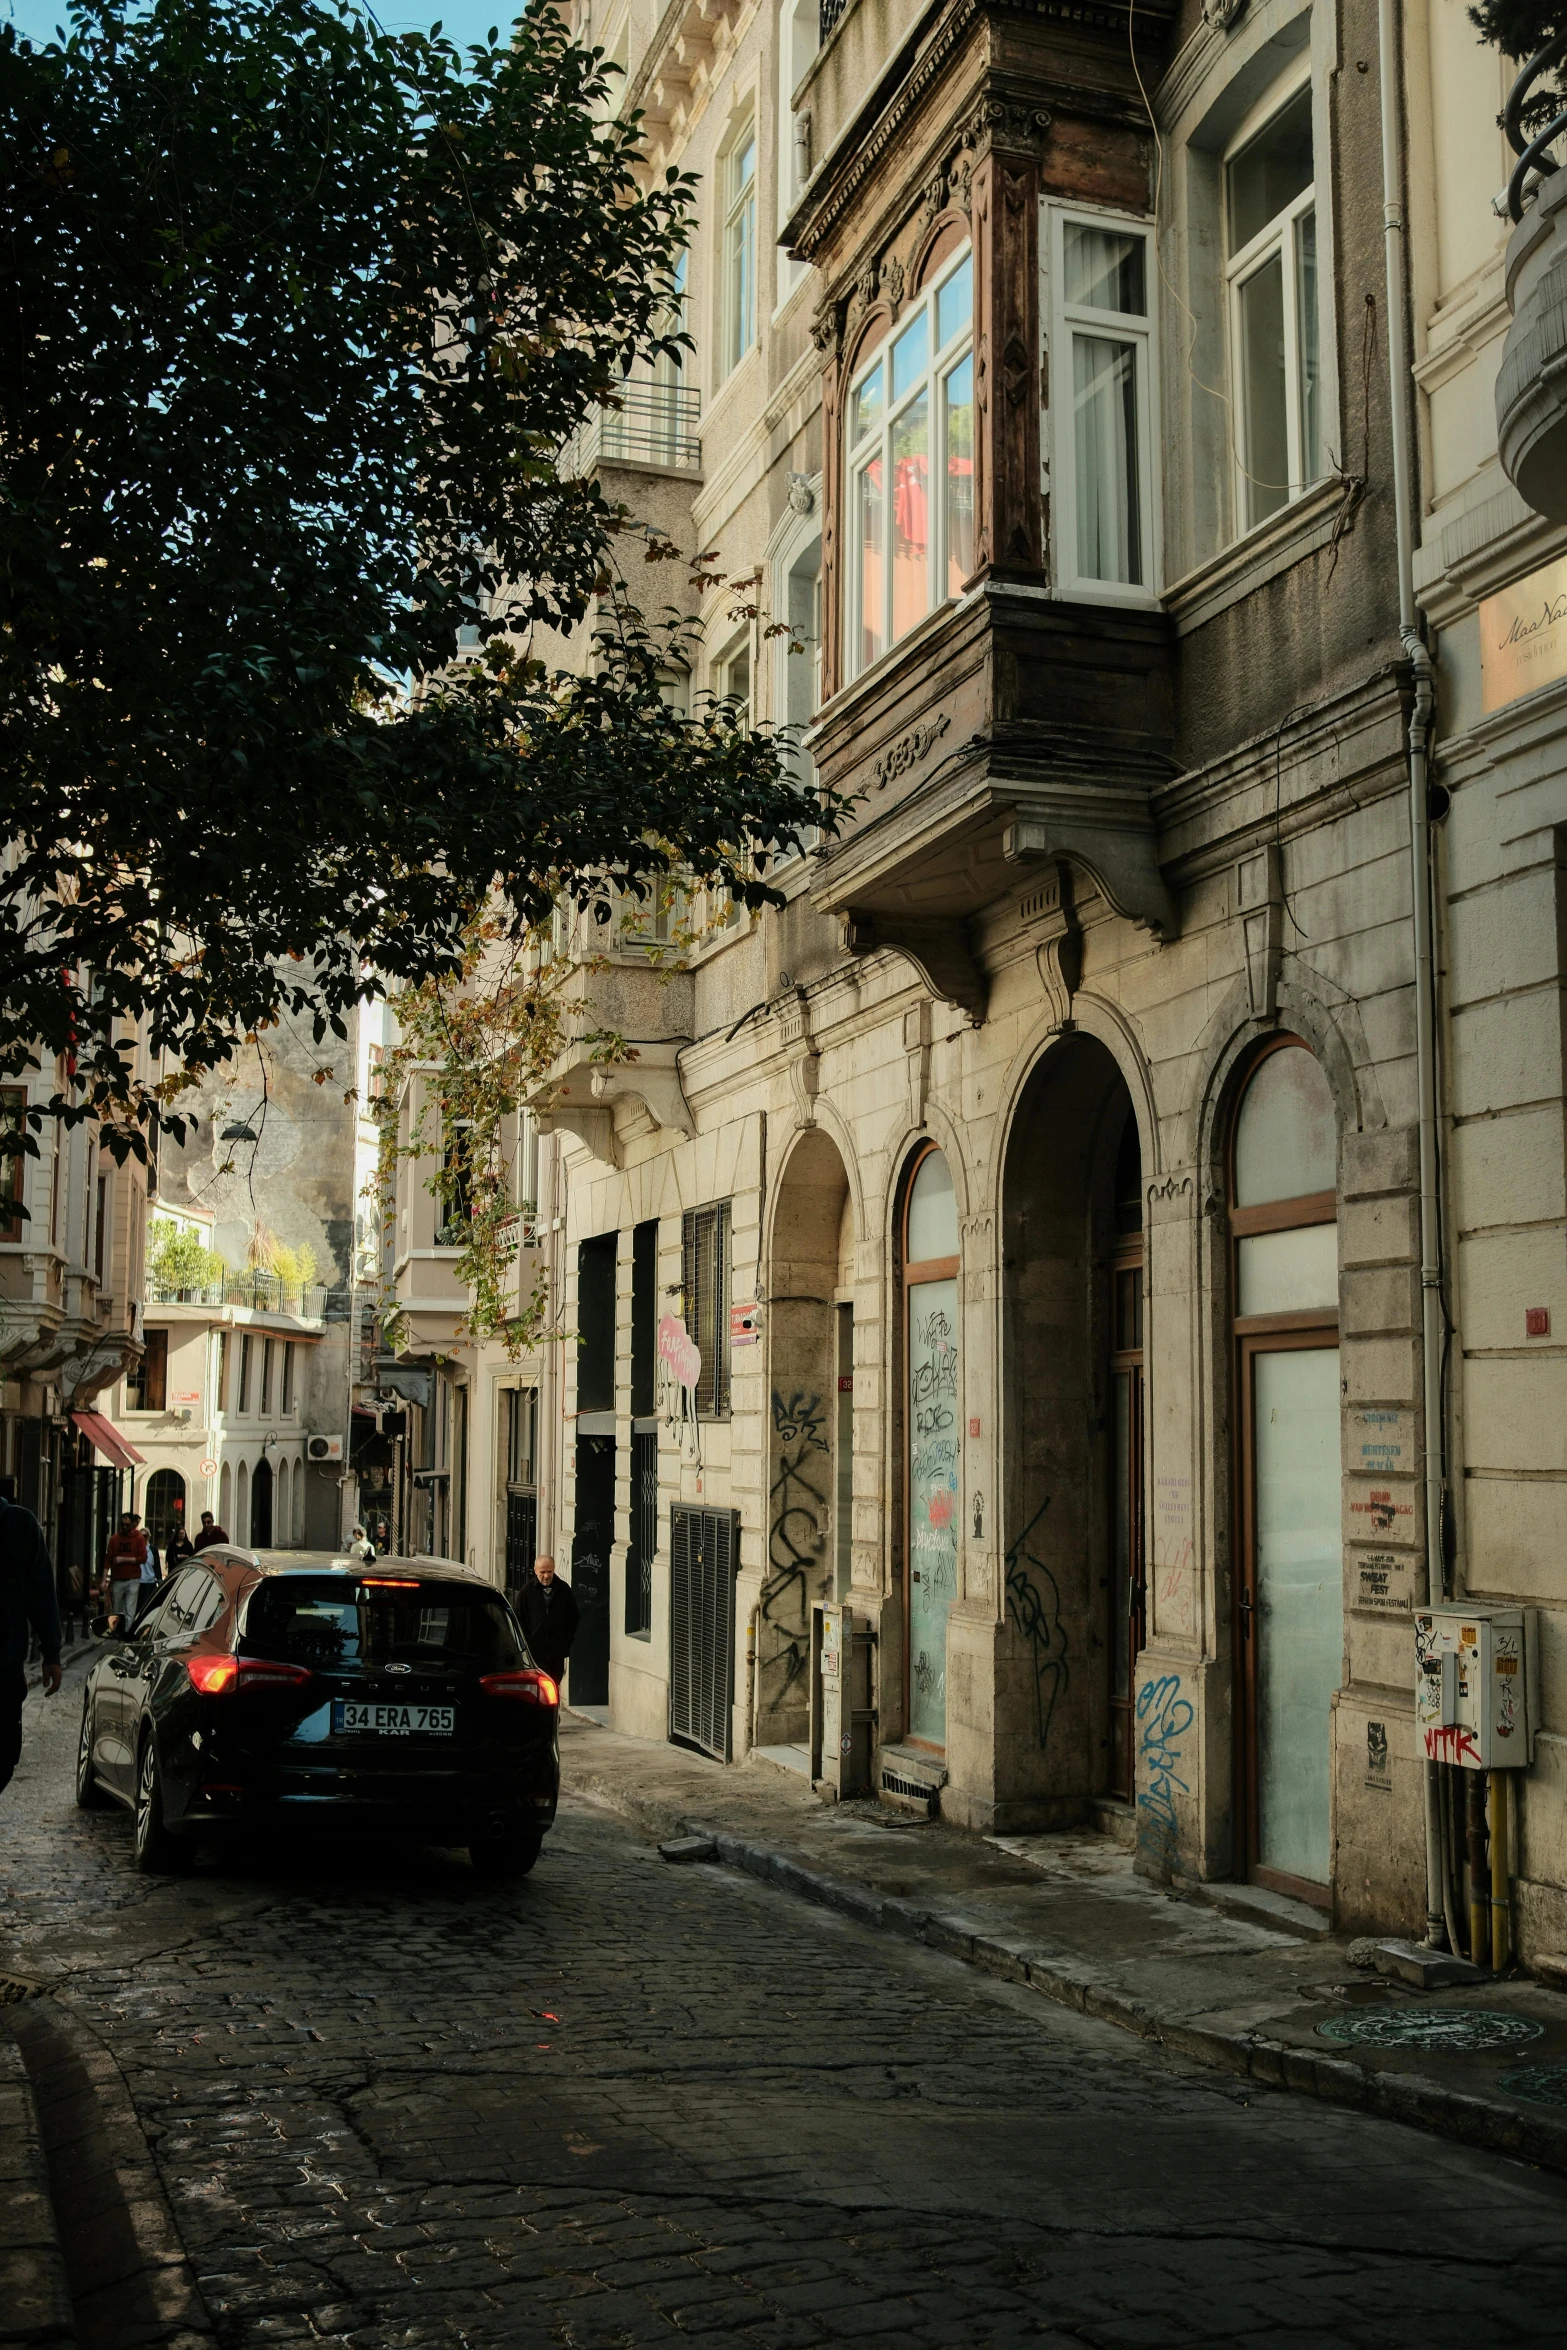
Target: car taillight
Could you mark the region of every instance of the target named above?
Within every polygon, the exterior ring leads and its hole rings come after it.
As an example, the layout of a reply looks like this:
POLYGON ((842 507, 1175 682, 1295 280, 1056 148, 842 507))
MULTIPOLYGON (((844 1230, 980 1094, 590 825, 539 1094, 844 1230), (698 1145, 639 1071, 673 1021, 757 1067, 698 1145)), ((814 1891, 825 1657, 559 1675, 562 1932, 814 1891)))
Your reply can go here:
POLYGON ((559 1689, 553 1678, 539 1670, 517 1670, 480 1676, 480 1688, 488 1695, 543 1707, 554 1707, 559 1705, 559 1689))
POLYGON ((241 1687, 298 1687, 312 1678, 310 1670, 295 1664, 224 1654, 187 1657, 184 1661, 191 1684, 203 1694, 224 1694, 241 1687))

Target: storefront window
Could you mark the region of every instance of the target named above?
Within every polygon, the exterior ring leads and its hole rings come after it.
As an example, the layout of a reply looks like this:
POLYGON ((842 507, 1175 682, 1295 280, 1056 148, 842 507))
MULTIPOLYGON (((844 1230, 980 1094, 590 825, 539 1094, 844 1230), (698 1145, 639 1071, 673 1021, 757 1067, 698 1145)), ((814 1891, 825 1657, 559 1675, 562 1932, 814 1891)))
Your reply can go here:
POLYGON ((930 1148, 919 1161, 907 1193, 903 1240, 905 1308, 908 1612, 908 1730, 911 1737, 939 1748, 946 1744, 946 1628, 957 1585, 959 1415, 958 1224, 950 1170, 940 1150, 930 1148))

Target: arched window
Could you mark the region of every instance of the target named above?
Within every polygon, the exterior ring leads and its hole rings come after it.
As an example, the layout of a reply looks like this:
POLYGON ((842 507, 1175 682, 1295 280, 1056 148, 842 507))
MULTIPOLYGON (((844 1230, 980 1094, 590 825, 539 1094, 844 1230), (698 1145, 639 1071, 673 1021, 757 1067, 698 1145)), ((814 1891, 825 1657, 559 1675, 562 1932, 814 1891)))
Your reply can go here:
POLYGON ((242 1461, 239 1465, 236 1482, 236 1502, 235 1521, 230 1530, 232 1538, 237 1544, 247 1544, 250 1539, 250 1472, 248 1464, 242 1461))
POLYGON ((147 1480, 142 1506, 147 1532, 161 1552, 167 1544, 176 1525, 184 1523, 185 1480, 179 1472, 170 1468, 161 1468, 154 1471, 147 1480))
POLYGON ((945 1749, 947 1624, 957 1585, 959 1421, 958 1219, 950 1169, 941 1151, 930 1145, 916 1161, 906 1192, 901 1237, 904 1301, 905 1413, 905 1517, 907 1570, 907 1727, 910 1738, 945 1749))
POLYGON ((275 1520, 273 1539, 276 1547, 288 1547, 292 1540, 291 1491, 291 1466, 286 1457, 278 1463, 276 1501, 274 1514, 275 1520))
POLYGON ((232 1509, 232 1481, 231 1464, 225 1461, 221 1470, 217 1514, 218 1523, 232 1535, 230 1522, 232 1509))
POLYGON ((1231 1139, 1230 1191, 1239 1447, 1237 1467, 1239 1534, 1235 1629, 1244 1856, 1253 1878, 1282 1890, 1325 1902, 1330 1872, 1331 1705, 1342 1673, 1343 1597, 1336 1172, 1337 1130, 1331 1094, 1319 1064, 1299 1038, 1283 1037, 1256 1062, 1238 1103, 1231 1139))

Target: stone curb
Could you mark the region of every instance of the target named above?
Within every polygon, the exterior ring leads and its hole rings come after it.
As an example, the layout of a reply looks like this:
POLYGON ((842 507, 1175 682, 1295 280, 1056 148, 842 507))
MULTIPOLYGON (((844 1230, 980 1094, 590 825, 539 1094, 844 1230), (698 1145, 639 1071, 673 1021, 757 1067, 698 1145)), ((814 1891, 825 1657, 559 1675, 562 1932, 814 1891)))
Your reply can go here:
POLYGON ((10 2024, 30 2078, 73 2325, 69 2336, 128 2350, 213 2350, 213 2329, 124 2076, 111 2050, 53 1997, 42 1997, 13 2012, 10 2024))
POLYGON ((1489 2103, 1419 2075, 1379 2071, 1344 2054, 1329 2055, 1259 2032, 1231 2032, 1165 2012, 1074 1966, 1069 1957, 996 1937, 971 1921, 877 1894, 865 1885, 834 1878, 774 1848, 725 1831, 665 1804, 631 1794, 591 1770, 562 1784, 614 1810, 653 1837, 710 1836, 720 1861, 867 1924, 918 1942, 1077 2011, 1155 2041, 1170 2053, 1268 2088, 1306 2094, 1567 2174, 1567 2123, 1489 2103))
POLYGON ((9 2036, 0 2037, 0 2345, 60 2345, 62 2350, 72 2350, 77 2339, 64 2258, 57 2229, 37 2107, 20 2050, 9 2036))

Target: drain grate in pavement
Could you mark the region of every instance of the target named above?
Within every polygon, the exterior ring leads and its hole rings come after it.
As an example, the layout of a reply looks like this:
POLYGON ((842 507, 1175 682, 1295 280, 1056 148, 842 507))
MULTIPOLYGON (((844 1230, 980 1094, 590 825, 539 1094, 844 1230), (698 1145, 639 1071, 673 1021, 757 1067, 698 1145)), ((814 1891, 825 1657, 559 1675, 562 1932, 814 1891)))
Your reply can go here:
POLYGON ((45 1984, 14 1976, 0 1973, 0 2006, 14 2004, 43 1995, 45 1984))
POLYGON ((1453 2053, 1470 2053, 1533 2040, 1543 2034, 1545 2026, 1533 2018, 1494 2011, 1403 2007, 1381 2012, 1359 2012, 1331 2017, 1316 2026, 1318 2035, 1335 2043, 1437 2050, 1453 2053))
POLYGON ((1534 2103, 1567 2106, 1567 2063, 1556 2062, 1524 2066, 1500 2077, 1498 2087, 1503 2092, 1534 2103))

